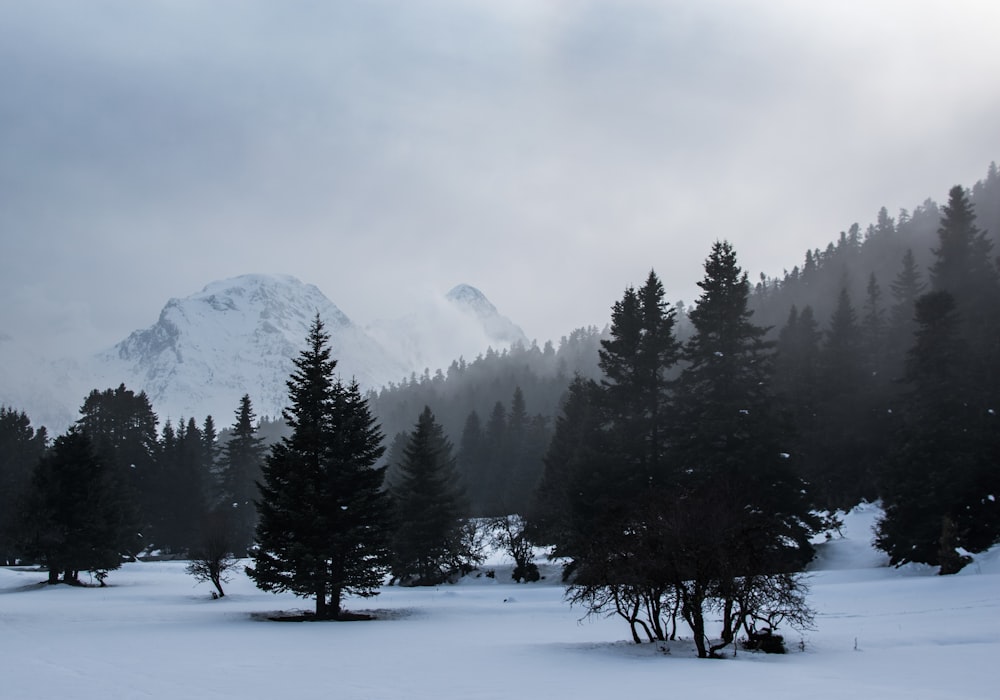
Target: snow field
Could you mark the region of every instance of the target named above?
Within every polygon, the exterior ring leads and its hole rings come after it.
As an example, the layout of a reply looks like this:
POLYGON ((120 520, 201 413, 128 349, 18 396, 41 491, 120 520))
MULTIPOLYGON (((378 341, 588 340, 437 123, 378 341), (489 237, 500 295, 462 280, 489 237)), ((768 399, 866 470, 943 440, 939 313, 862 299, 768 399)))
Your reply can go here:
POLYGON ((822 544, 812 576, 810 601, 817 612, 816 629, 801 633, 782 628, 791 653, 780 657, 741 651, 722 660, 697 660, 689 642, 633 645, 625 623, 615 618, 580 620, 584 612, 566 605, 556 567, 543 567, 547 578, 536 584, 512 584, 509 563, 494 561, 498 579, 471 576, 456 585, 425 589, 385 588, 376 599, 348 599, 348 610, 375 612, 374 621, 305 623, 268 621, 267 613, 311 609, 311 600, 259 592, 244 574, 234 577, 223 600, 211 600, 209 584, 195 584, 182 562, 134 562, 111 574, 108 588, 47 587, 42 572, 0 567, 0 698, 27 698, 410 698, 575 698, 695 696, 705 698, 997 698, 1000 685, 1000 550, 989 551, 956 577, 937 577, 929 567, 885 568, 867 542, 875 513, 871 507, 853 512, 845 521, 845 537, 822 544))

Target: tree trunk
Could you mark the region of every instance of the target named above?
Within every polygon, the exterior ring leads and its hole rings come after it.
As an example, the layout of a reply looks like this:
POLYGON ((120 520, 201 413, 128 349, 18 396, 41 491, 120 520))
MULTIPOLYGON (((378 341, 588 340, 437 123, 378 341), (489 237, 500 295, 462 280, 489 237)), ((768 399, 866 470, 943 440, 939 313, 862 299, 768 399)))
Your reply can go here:
POLYGON ((334 586, 331 592, 330 601, 331 610, 329 615, 333 619, 340 619, 342 612, 341 606, 342 600, 342 590, 340 586, 334 586))
POLYGON ((684 599, 682 613, 692 631, 699 658, 707 658, 709 654, 705 642, 705 634, 704 615, 702 607, 704 597, 699 587, 696 583, 691 593, 684 593, 684 599))
POLYGON ((326 619, 328 613, 327 610, 327 605, 325 585, 320 584, 317 588, 316 594, 315 615, 316 619, 326 619))

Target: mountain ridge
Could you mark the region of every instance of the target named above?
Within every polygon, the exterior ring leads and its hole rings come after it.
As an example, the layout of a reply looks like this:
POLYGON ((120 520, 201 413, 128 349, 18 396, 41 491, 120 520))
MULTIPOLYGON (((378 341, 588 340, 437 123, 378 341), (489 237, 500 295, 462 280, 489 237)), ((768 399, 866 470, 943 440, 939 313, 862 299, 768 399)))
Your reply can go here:
POLYGON ((287 401, 287 379, 313 320, 318 313, 330 335, 331 352, 343 380, 356 379, 363 389, 375 389, 424 370, 432 361, 442 368, 458 357, 527 340, 518 326, 498 312, 481 291, 467 284, 455 286, 455 299, 446 295, 404 319, 373 323, 376 333, 354 322, 314 285, 287 274, 252 273, 210 282, 192 295, 168 298, 153 325, 135 330, 112 347, 88 357, 60 361, 60 386, 48 388, 42 378, 53 375, 54 362, 40 369, 7 373, 0 402, 26 412, 35 425, 46 425, 54 434, 68 427, 76 408, 91 390, 124 385, 135 392, 145 391, 161 422, 212 416, 220 427, 228 425, 242 395, 249 394, 259 416, 279 417, 287 401))

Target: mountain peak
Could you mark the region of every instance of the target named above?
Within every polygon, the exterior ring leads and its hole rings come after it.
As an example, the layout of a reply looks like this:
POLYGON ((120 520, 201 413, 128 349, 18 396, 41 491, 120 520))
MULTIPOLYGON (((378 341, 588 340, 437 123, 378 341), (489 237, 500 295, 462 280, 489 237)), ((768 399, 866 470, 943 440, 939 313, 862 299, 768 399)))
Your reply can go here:
POLYGON ((496 308, 480 290, 470 285, 462 283, 452 288, 446 295, 446 299, 457 308, 463 312, 474 316, 478 319, 491 342, 506 345, 517 343, 528 344, 528 340, 522 329, 505 316, 501 315, 496 308))
POLYGON ((215 311, 235 311, 240 308, 253 307, 260 311, 261 318, 282 317, 292 308, 297 312, 307 309, 310 304, 316 305, 311 314, 320 313, 326 323, 333 323, 339 326, 349 326, 352 322, 342 311, 329 301, 315 285, 304 283, 292 275, 253 273, 213 282, 205 286, 200 293, 187 297, 190 301, 208 304, 215 311))
POLYGON ((210 413, 216 416, 231 414, 243 393, 250 392, 259 415, 279 415, 287 400, 286 380, 315 316, 319 315, 331 337, 330 344, 339 371, 346 378, 356 378, 363 386, 374 387, 404 375, 406 367, 388 354, 312 284, 307 284, 288 274, 249 274, 210 283, 190 297, 169 299, 154 326, 136 331, 98 359, 101 369, 116 382, 126 377, 131 385, 145 390, 154 404, 173 418, 210 413))
POLYGON ((478 316, 490 316, 499 314, 497 309, 480 290, 470 285, 464 283, 455 286, 446 294, 446 299, 456 305, 467 308, 474 311, 478 316))

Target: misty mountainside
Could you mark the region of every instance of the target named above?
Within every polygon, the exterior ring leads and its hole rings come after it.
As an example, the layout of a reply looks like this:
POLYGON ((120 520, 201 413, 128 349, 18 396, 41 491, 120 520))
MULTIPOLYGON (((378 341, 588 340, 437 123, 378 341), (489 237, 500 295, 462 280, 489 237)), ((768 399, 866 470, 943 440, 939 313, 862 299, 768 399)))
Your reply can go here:
MULTIPOLYGON (((866 303, 877 301, 887 307, 892 303, 907 253, 911 254, 918 283, 924 287, 929 280, 929 270, 935 259, 935 252, 941 244, 938 234, 943 212, 937 201, 929 197, 911 209, 890 212, 884 207, 874 215, 875 220, 865 225, 853 223, 826 244, 807 250, 800 262, 778 276, 769 278, 762 273, 754 283, 751 305, 755 313, 754 322, 777 331, 787 322, 790 309, 794 304, 800 311, 808 305, 824 330, 837 305, 839 293, 844 289, 854 306, 861 314, 866 303), (873 281, 880 299, 871 300, 873 281)), ((993 245, 994 257, 1000 240, 1000 170, 991 162, 985 177, 966 189, 976 218, 975 223, 993 245)), ((939 197, 947 193, 935 193, 939 197)))
MULTIPOLYGON (((405 359, 409 374, 442 369, 461 357, 471 360, 489 348, 497 349, 508 348, 516 344, 529 345, 529 340, 520 327, 508 318, 502 315, 480 290, 467 284, 459 284, 442 297, 430 299, 413 312, 398 319, 377 321, 365 327, 365 331, 393 356, 405 359)), ((397 374, 367 385, 372 388, 405 378, 403 374, 397 374)))
MULTIPOLYGON (((453 357, 478 354, 525 338, 521 330, 497 311, 480 290, 461 284, 447 297, 400 321, 377 323, 373 333, 352 321, 316 287, 288 275, 250 274, 211 283, 193 295, 168 300, 154 324, 133 332, 115 346, 92 357, 62 360, 57 364, 33 360, 26 354, 0 377, 0 403, 12 405, 32 416, 33 422, 59 432, 77 418, 77 409, 89 391, 123 385, 135 391, 145 391, 160 420, 213 416, 221 426, 227 425, 243 394, 250 394, 257 415, 279 417, 287 401, 287 381, 315 314, 319 313, 330 335, 338 375, 346 382, 355 378, 363 389, 373 390, 426 369, 431 361, 445 365, 453 357)), ((15 354, 15 349, 5 349, 5 356, 15 354)))

